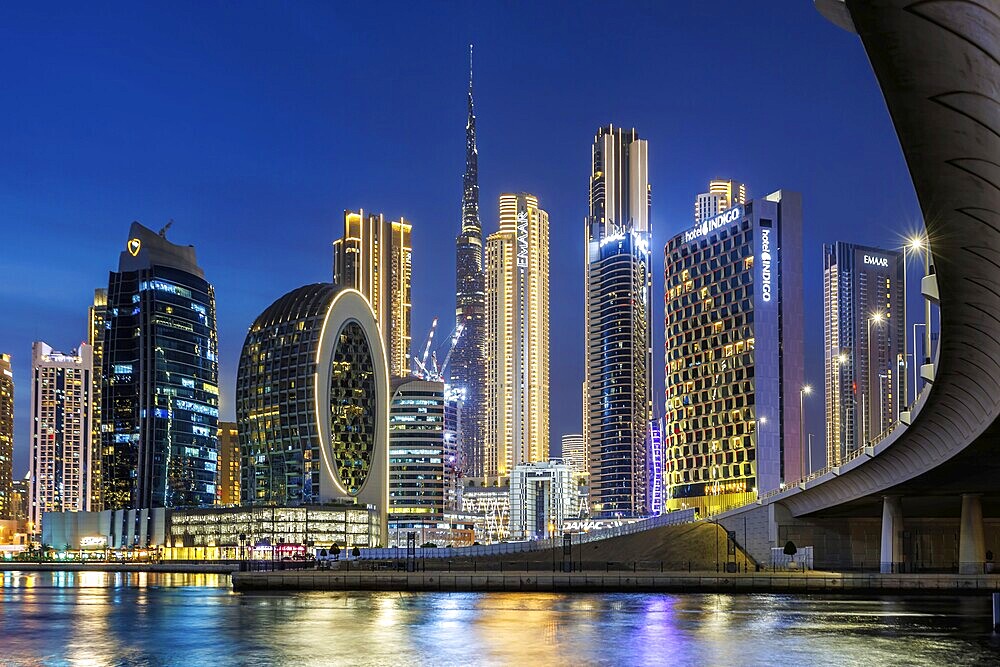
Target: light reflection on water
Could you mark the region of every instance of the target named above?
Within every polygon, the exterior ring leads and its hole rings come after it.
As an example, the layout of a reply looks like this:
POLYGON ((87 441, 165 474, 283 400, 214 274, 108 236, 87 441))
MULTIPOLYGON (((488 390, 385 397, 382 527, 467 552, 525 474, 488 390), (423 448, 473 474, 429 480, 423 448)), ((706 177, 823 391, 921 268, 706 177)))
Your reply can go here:
POLYGON ((824 664, 998 664, 1000 644, 990 633, 990 606, 988 597, 884 598, 865 600, 841 597, 758 595, 377 593, 234 594, 225 575, 72 572, 40 573, 0 572, 0 664, 149 665, 255 664, 268 665, 414 665, 514 664, 535 667, 546 664, 606 665, 655 664, 689 665, 824 664))

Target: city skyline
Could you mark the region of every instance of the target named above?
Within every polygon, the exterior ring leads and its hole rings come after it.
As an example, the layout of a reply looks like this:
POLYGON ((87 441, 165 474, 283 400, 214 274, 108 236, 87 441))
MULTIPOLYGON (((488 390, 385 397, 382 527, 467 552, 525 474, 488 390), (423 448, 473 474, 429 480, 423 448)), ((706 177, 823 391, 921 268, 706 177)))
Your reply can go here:
MULTIPOLYGON (((278 150, 297 177, 305 167, 319 171, 295 186, 256 165, 228 186, 209 192, 210 172, 194 169, 201 179, 172 175, 154 189, 122 174, 121 161, 136 159, 126 145, 109 164, 96 155, 108 178, 88 191, 56 180, 57 174, 76 175, 76 159, 87 153, 88 135, 58 144, 73 158, 53 173, 43 158, 54 150, 53 140, 28 131, 14 143, 15 157, 27 151, 24 140, 34 136, 42 155, 23 162, 24 172, 7 179, 14 195, 0 211, 12 245, 4 261, 10 272, 30 275, 38 287, 0 292, 6 309, 17 313, 0 341, 2 351, 12 354, 17 390, 14 478, 20 478, 27 465, 27 378, 31 340, 43 339, 64 350, 86 339, 86 308, 110 268, 129 220, 138 219, 155 228, 174 217, 176 237, 199 248, 199 259, 220 289, 221 417, 232 419, 235 362, 245 329, 263 306, 298 284, 326 278, 336 219, 345 208, 376 205, 394 217, 405 215, 421 231, 414 250, 415 273, 413 329, 419 338, 435 315, 447 322, 454 288, 453 238, 459 223, 467 42, 476 42, 482 201, 491 202, 504 189, 535 191, 553 216, 553 237, 567 240, 553 250, 553 339, 565 340, 566 354, 552 358, 552 439, 579 430, 583 310, 579 278, 583 269, 577 229, 586 212, 580 184, 588 173, 588 141, 595 127, 611 122, 639 128, 650 143, 651 181, 657 195, 653 209, 654 351, 662 349, 662 267, 657 250, 690 220, 691 201, 708 179, 723 174, 749 184, 754 193, 785 186, 803 192, 809 223, 805 243, 806 261, 819 259, 821 243, 840 239, 889 247, 915 225, 916 207, 895 140, 876 89, 862 91, 828 120, 816 100, 835 94, 805 79, 805 67, 815 67, 844 87, 852 77, 870 75, 863 56, 848 50, 839 65, 809 56, 792 73, 781 70, 779 53, 752 52, 749 56, 780 85, 803 84, 798 93, 770 110, 781 122, 731 106, 706 113, 700 104, 678 107, 661 119, 654 111, 667 103, 663 95, 654 95, 647 110, 601 101, 580 112, 584 93, 571 94, 563 80, 575 80, 560 58, 540 74, 542 82, 556 83, 552 99, 530 112, 515 111, 502 93, 526 66, 521 59, 508 66, 497 40, 473 28, 418 58, 436 77, 412 109, 436 138, 428 142, 393 129, 384 127, 385 117, 346 119, 369 139, 374 128, 387 130, 380 150, 389 157, 377 169, 345 163, 327 129, 316 133, 321 150, 298 155, 298 138, 284 135, 267 149, 278 150), (23 260, 36 241, 29 222, 50 222, 56 235, 87 228, 75 244, 73 263, 53 261, 44 271, 23 260), (515 134, 547 125, 545 160, 529 165, 508 145, 515 134), (837 173, 836 165, 863 151, 873 169, 889 175, 878 189, 837 173), (746 136, 687 143, 684 136, 708 126, 699 115, 733 121, 746 136), (852 227, 835 233, 836 200, 846 188, 859 194, 864 215, 852 227), (767 158, 745 154, 765 134, 784 126, 789 138, 767 158), (397 161, 434 148, 415 187, 397 161), (794 166, 822 149, 830 170, 802 176, 794 166), (47 183, 56 196, 30 206, 18 198, 26 177, 33 177, 24 200, 37 197, 37 188, 47 183), (233 198, 248 195, 253 202, 253 215, 233 198), (270 182, 264 199, 249 191, 262 182, 270 182), (824 136, 811 139, 813 127, 824 127, 824 136), (288 231, 280 236, 267 231, 268 226, 288 231)), ((806 42, 831 44, 848 37, 829 32, 808 6, 784 13, 757 6, 744 17, 753 24, 771 21, 794 23, 802 31, 780 49, 806 49, 806 42)), ((409 70, 390 74, 388 64, 413 42, 405 39, 370 70, 376 86, 395 81, 403 92, 425 79, 409 70)), ((817 386, 822 380, 822 340, 807 340, 807 379, 817 386)), ((177 139, 186 136, 183 123, 211 127, 217 119, 185 117, 183 122, 156 129, 177 139)), ((167 147, 154 141, 152 128, 126 123, 127 134, 155 142, 152 160, 167 147)), ((807 419, 819 442, 823 401, 816 401, 807 419)), ((585 32, 596 29, 594 13, 584 12, 571 26, 585 32)), ((806 271, 806 292, 819 298, 822 277, 806 271)), ((656 62, 657 76, 699 69, 656 62)), ((489 206, 482 217, 484 237, 496 229, 497 222, 489 206)), ((805 309, 809 329, 821 323, 821 305, 805 309)), ((188 152, 225 153, 216 142, 200 148, 188 139, 188 152)), ((84 122, 93 119, 99 100, 83 98, 84 122)), ((40 94, 33 84, 18 77, 14 92, 40 94)), ((571 31, 561 31, 551 49, 566 48, 571 31)), ((662 374, 654 371, 654 403, 662 394, 662 374)), ((733 50, 727 45, 720 54, 704 52, 706 66, 733 50)), ((253 143, 242 131, 225 139, 253 143)), ((165 168, 139 168, 146 179, 165 168)), ((35 125, 7 109, 29 131, 35 125)), ((319 128, 314 119, 302 118, 313 131, 319 128)), ((247 73, 235 72, 233 79, 246 82, 247 73)), ((628 52, 626 62, 635 64, 636 52, 628 52)), ((699 14, 697 9, 679 8, 680 13, 699 14)))

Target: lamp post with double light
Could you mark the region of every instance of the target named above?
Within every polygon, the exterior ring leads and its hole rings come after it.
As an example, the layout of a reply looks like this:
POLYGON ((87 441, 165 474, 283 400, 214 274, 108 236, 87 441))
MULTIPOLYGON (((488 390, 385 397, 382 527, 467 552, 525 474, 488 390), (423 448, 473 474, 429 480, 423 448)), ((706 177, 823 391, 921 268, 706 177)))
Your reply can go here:
POLYGON ((804 432, 804 396, 811 394, 812 389, 810 385, 806 384, 800 388, 800 446, 800 451, 807 453, 808 465, 809 469, 806 476, 812 472, 811 453, 811 449, 807 452, 806 448, 806 440, 804 432))
POLYGON ((882 312, 876 312, 867 318, 866 337, 866 349, 865 390, 862 396, 862 425, 863 429, 862 446, 864 447, 868 445, 868 441, 870 420, 868 417, 872 371, 871 342, 871 327, 872 323, 881 324, 885 318, 882 312))

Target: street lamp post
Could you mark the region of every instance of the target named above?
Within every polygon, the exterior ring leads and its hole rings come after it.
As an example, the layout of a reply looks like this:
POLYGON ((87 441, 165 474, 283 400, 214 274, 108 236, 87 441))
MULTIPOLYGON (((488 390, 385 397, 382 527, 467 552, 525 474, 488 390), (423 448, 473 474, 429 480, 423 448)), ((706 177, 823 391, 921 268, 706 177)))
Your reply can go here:
MULTIPOLYGON (((802 386, 800 390, 800 451, 806 451, 806 441, 804 431, 804 396, 811 394, 811 386, 807 384, 802 386)), ((811 451, 808 452, 809 469, 807 475, 811 473, 811 451)))
POLYGON ((880 312, 875 312, 867 319, 866 340, 867 353, 866 358, 865 391, 862 396, 862 405, 863 447, 868 445, 869 430, 870 420, 868 416, 869 407, 867 398, 870 393, 871 379, 871 325, 873 321, 879 324, 883 321, 884 315, 880 312))
MULTIPOLYGON (((922 327, 926 328, 926 323, 913 323, 913 338, 914 348, 912 356, 914 382, 913 389, 913 401, 915 404, 919 391, 919 387, 918 374, 920 366, 916 352, 917 348, 916 342, 917 340, 917 328, 922 327)), ((924 353, 929 355, 929 349, 924 353)))

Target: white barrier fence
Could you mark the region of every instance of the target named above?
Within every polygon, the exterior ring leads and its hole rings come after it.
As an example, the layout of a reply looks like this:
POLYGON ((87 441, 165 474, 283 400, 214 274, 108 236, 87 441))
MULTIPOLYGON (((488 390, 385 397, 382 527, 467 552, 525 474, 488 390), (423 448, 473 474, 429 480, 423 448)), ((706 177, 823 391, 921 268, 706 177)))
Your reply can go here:
MULTIPOLYGON (((540 551, 563 546, 562 536, 551 539, 459 547, 431 548, 415 548, 415 558, 471 558, 540 551)), ((695 509, 684 509, 611 528, 572 534, 573 545, 638 533, 657 527, 690 523, 695 521, 695 509)), ((360 560, 379 560, 405 558, 408 552, 405 547, 381 548, 360 549, 360 560)))

